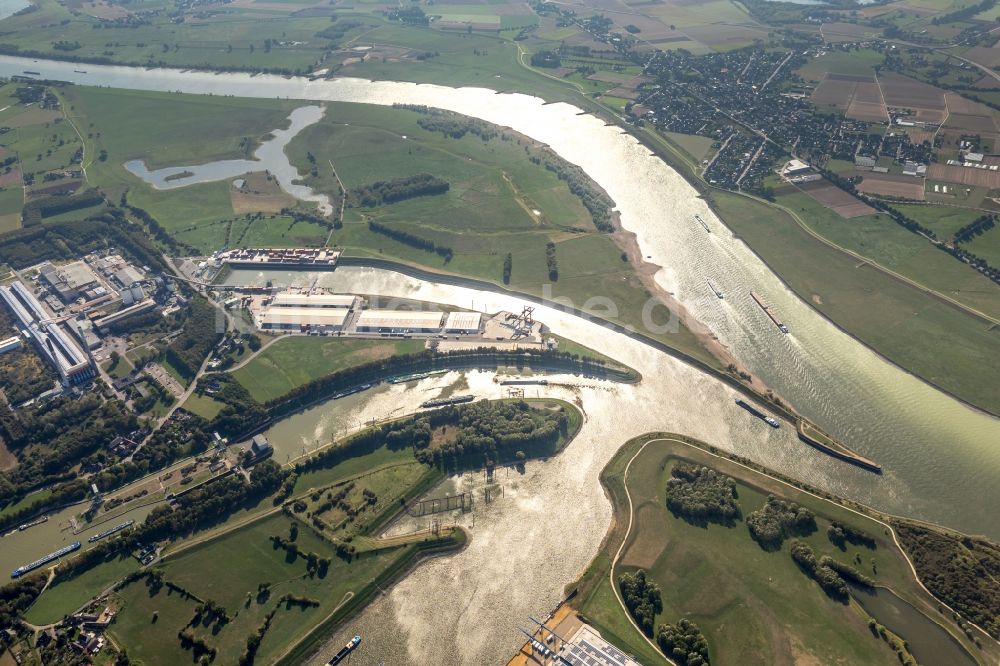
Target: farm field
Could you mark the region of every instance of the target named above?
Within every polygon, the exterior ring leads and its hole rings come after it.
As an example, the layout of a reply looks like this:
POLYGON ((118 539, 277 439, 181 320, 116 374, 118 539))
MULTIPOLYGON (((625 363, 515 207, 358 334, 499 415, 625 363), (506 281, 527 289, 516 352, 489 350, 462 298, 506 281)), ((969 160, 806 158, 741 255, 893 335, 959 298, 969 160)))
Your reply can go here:
MULTIPOLYGON (((349 563, 335 556, 332 545, 316 535, 308 525, 281 514, 276 514, 165 559, 162 569, 164 580, 178 585, 203 600, 212 600, 226 609, 232 620, 217 632, 207 621, 191 627, 192 632, 218 650, 224 664, 235 664, 243 651, 246 637, 259 629, 269 611, 276 610, 275 620, 265 634, 256 657, 263 663, 271 663, 310 628, 320 623, 333 609, 374 582, 378 575, 404 554, 407 547, 366 554, 349 563), (303 551, 331 559, 326 573, 309 575, 305 557, 292 557, 282 549, 273 546, 270 536, 288 537, 291 523, 297 524, 296 545, 303 551), (287 604, 283 599, 287 595, 317 601, 316 605, 287 604), (263 593, 259 586, 263 583, 270 584, 263 593)), ((146 581, 131 583, 117 593, 124 606, 111 633, 146 664, 166 666, 191 660, 190 652, 181 647, 176 635, 193 617, 197 601, 186 599, 166 586, 157 589, 146 581)))
MULTIPOLYGON (((1000 345, 1000 336, 981 321, 868 267, 858 267, 858 260, 831 249, 806 233, 786 215, 777 215, 774 208, 736 195, 718 192, 712 196, 728 225, 746 240, 795 292, 834 322, 894 362, 935 385, 993 412, 1000 411, 1000 391, 985 369, 1000 345)), ((801 198, 784 202, 796 212, 805 207, 812 228, 845 245, 863 241, 872 245, 851 248, 895 266, 894 271, 914 271, 926 277, 928 268, 919 255, 923 249, 907 249, 907 241, 885 241, 882 237, 894 238, 888 219, 870 221, 881 225, 876 234, 857 235, 863 227, 853 221, 849 230, 838 216, 823 226, 823 215, 833 215, 802 195, 789 195, 801 198), (890 254, 872 251, 887 242, 890 254), (835 236, 830 229, 845 233, 835 236)), ((960 294, 974 303, 983 296, 990 300, 995 292, 991 289, 960 294)), ((961 269, 975 278, 979 275, 955 261, 955 270, 961 269)), ((939 252, 928 245, 926 252, 939 252)), ((959 297, 951 289, 949 295, 959 297)))
POLYGON ((248 389, 254 399, 263 402, 279 397, 304 384, 339 370, 395 355, 416 352, 424 348, 423 340, 406 340, 394 341, 347 339, 305 336, 290 336, 275 342, 246 365, 234 371, 233 376, 248 389))
MULTIPOLYGON (((866 612, 854 601, 845 604, 827 597, 818 585, 801 571, 789 555, 790 541, 771 551, 760 547, 751 537, 744 522, 747 515, 763 506, 770 495, 799 504, 815 514, 816 530, 799 538, 811 547, 817 560, 824 554, 855 567, 878 583, 892 589, 909 609, 918 609, 924 620, 909 624, 892 615, 875 619, 910 642, 910 649, 921 663, 975 664, 966 650, 974 649, 948 617, 937 612, 937 604, 915 584, 906 561, 885 525, 743 467, 681 441, 663 441, 656 434, 639 437, 623 447, 602 473, 602 481, 611 494, 616 512, 628 524, 623 478, 626 463, 637 455, 628 470, 627 488, 631 498, 634 520, 613 577, 642 568, 663 592, 663 611, 657 614, 655 626, 685 617, 699 626, 707 638, 712 663, 739 663, 741 655, 754 654, 764 663, 899 663, 892 649, 868 629, 866 612), (681 463, 707 466, 736 480, 736 496, 741 514, 732 524, 694 524, 667 509, 664 492, 673 467, 681 463), (832 520, 858 531, 872 542, 834 544, 826 535, 832 520)), ((607 631, 642 657, 652 651, 628 622, 608 582, 609 553, 616 553, 625 531, 616 527, 607 545, 578 584, 580 593, 572 605, 603 632, 607 631)))

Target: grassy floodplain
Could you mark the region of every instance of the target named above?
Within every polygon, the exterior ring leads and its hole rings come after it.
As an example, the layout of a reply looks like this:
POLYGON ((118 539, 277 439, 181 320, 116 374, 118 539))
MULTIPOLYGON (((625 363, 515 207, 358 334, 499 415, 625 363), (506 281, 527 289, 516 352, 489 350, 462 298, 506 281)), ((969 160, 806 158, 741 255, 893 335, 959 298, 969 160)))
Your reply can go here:
POLYGON ((713 663, 739 663, 748 654, 763 663, 899 663, 894 652, 868 629, 868 615, 855 600, 846 605, 830 598, 790 559, 788 539, 778 550, 766 551, 751 538, 742 518, 729 526, 720 524, 694 525, 667 509, 664 492, 673 467, 680 462, 706 466, 735 479, 737 499, 744 517, 764 504, 769 494, 811 510, 816 516, 817 531, 802 538, 815 552, 851 565, 893 591, 922 614, 923 619, 908 626, 894 617, 875 618, 910 642, 920 663, 974 663, 969 653, 986 662, 995 658, 993 644, 979 651, 913 579, 908 564, 886 525, 708 452, 673 435, 653 434, 634 439, 623 447, 601 475, 615 507, 616 519, 603 549, 578 584, 578 595, 571 603, 603 632, 651 663, 666 663, 629 622, 607 578, 611 560, 617 552, 629 523, 623 472, 631 459, 626 483, 635 516, 614 575, 642 568, 662 590, 663 610, 656 618, 656 626, 685 617, 698 624, 708 641, 713 663), (873 541, 872 545, 845 543, 843 549, 830 542, 826 531, 833 520, 859 531, 873 541))
MULTIPOLYGON (((717 191, 711 195, 722 217, 800 297, 853 335, 895 363, 956 396, 995 413, 1000 411, 1000 388, 988 368, 1000 349, 1000 332, 986 322, 861 263, 857 258, 841 253, 808 234, 787 213, 742 196, 717 191)), ((979 305, 995 307, 999 292, 988 283, 980 293, 974 278, 985 279, 925 243, 916 247, 905 232, 883 216, 880 220, 840 220, 840 229, 833 229, 833 222, 820 216, 804 215, 818 232, 836 238, 843 246, 882 260, 883 255, 861 245, 865 241, 895 250, 894 271, 916 273, 937 287, 953 270, 968 290, 947 295, 979 305), (936 257, 935 252, 944 263, 942 273, 934 274, 927 268, 936 257)))
POLYGON ((245 365, 233 372, 234 377, 249 390, 252 397, 262 403, 281 396, 297 387, 324 376, 343 369, 395 355, 420 351, 424 346, 423 340, 352 340, 318 337, 291 336, 277 341, 245 365))

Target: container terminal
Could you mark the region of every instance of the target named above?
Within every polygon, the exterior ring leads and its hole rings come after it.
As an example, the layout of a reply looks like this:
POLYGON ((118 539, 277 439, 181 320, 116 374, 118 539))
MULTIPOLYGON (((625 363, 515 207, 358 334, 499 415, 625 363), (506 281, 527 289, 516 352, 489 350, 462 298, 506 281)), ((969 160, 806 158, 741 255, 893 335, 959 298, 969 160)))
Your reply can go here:
POLYGON ((778 328, 783 333, 788 334, 790 329, 779 319, 773 309, 760 295, 755 292, 750 292, 751 296, 754 300, 761 308, 778 328))
POLYGON ((28 564, 22 566, 16 569, 11 573, 11 577, 15 579, 23 575, 41 567, 65 555, 80 549, 81 543, 77 541, 28 564))

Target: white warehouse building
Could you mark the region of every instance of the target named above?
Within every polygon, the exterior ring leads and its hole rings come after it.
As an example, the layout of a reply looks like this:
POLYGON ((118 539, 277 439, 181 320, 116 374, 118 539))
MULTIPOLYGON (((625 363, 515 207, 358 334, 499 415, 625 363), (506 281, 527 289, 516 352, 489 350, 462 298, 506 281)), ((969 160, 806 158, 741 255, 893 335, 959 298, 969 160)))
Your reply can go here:
POLYGON ((323 332, 338 332, 342 329, 349 312, 346 308, 285 307, 284 307, 269 307, 263 314, 261 322, 261 329, 268 330, 301 331, 306 328, 323 332))
POLYGON ((447 333, 472 334, 481 332, 482 314, 475 312, 450 312, 447 317, 444 328, 447 333))
POLYGON ((320 294, 289 293, 284 292, 275 295, 270 304, 271 308, 335 308, 350 309, 354 307, 357 298, 352 295, 320 294))
POLYGON ((373 310, 369 309, 361 312, 358 317, 356 325, 357 330, 363 332, 389 332, 394 333, 417 332, 435 332, 441 330, 442 326, 443 313, 439 312, 387 310, 373 310))

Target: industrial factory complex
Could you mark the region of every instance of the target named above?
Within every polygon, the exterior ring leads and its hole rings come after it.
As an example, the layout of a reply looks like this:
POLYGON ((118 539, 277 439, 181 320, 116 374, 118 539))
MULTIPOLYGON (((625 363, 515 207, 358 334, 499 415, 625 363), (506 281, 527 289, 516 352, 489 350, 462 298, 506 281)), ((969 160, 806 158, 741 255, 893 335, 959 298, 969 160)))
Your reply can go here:
POLYGON ((11 286, 0 287, 0 296, 6 306, 13 312, 24 332, 32 341, 41 353, 57 371, 64 384, 69 385, 80 383, 94 377, 96 373, 89 351, 84 351, 59 323, 55 322, 32 293, 19 281, 14 281, 11 286))

